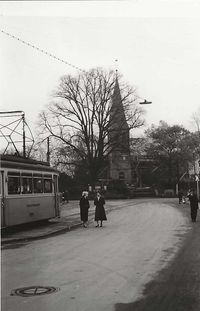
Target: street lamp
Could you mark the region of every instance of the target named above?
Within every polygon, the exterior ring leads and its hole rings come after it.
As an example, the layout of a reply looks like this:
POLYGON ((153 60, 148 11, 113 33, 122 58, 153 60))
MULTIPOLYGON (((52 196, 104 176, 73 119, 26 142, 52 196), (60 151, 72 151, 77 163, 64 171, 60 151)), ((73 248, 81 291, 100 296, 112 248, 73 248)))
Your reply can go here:
POLYGON ((141 105, 152 104, 152 102, 148 101, 145 99, 144 102, 140 102, 139 104, 141 105))

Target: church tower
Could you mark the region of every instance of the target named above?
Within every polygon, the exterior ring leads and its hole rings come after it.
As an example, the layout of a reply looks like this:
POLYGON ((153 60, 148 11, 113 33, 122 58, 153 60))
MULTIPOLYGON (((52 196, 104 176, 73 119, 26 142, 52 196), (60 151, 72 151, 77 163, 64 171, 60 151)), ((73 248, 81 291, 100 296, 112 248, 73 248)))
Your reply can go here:
POLYGON ((131 184, 131 164, 130 157, 129 134, 129 128, 126 119, 120 91, 117 76, 116 78, 115 85, 113 94, 111 107, 110 114, 110 128, 108 137, 110 146, 112 150, 109 156, 109 179, 118 179, 122 180, 126 183, 131 184))

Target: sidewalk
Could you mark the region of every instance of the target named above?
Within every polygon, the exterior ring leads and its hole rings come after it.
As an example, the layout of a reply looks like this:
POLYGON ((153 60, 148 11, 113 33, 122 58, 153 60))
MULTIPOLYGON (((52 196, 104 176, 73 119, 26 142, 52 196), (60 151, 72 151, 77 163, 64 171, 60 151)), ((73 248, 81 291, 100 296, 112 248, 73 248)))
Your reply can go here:
MULTIPOLYGON (((61 205, 61 214, 59 218, 55 218, 48 221, 48 222, 29 224, 24 225, 19 228, 12 228, 6 229, 3 233, 1 237, 1 245, 6 244, 14 242, 26 241, 44 238, 48 236, 55 235, 62 232, 66 232, 71 230, 81 225, 79 206, 79 201, 71 201, 71 202, 61 205)), ((90 208, 89 217, 89 222, 91 222, 94 214, 94 208, 90 208)))

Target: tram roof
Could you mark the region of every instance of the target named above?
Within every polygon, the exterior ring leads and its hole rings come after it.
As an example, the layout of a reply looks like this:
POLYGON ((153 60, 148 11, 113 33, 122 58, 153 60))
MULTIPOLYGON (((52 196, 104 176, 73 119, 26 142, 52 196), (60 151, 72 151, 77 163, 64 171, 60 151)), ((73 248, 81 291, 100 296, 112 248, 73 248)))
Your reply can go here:
POLYGON ((0 155, 0 167, 7 168, 32 170, 36 170, 52 172, 59 173, 56 169, 51 167, 48 162, 38 161, 30 158, 26 158, 13 155, 0 155))

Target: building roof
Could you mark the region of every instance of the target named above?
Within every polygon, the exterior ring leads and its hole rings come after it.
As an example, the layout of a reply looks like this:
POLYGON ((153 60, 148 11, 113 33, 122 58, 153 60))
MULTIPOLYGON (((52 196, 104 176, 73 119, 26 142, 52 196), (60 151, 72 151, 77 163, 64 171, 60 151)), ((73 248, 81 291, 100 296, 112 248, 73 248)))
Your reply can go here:
POLYGON ((112 126, 113 128, 117 127, 119 129, 120 126, 123 129, 128 129, 128 125, 126 119, 124 110, 124 106, 123 106, 121 94, 118 81, 118 80, 117 76, 116 78, 113 95, 112 98, 112 103, 110 115, 110 119, 112 120, 112 126))

